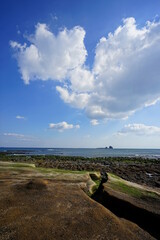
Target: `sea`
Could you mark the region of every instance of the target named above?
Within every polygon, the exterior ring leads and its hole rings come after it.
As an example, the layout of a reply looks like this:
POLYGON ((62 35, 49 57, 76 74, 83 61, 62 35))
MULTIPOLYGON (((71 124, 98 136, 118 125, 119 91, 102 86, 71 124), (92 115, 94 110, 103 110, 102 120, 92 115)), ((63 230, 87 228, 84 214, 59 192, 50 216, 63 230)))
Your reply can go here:
POLYGON ((15 155, 50 155, 69 156, 78 156, 90 158, 95 157, 139 157, 146 158, 159 159, 160 161, 160 149, 127 149, 129 148, 124 149, 114 148, 115 149, 103 148, 0 148, 0 152, 6 152, 8 151, 15 155))

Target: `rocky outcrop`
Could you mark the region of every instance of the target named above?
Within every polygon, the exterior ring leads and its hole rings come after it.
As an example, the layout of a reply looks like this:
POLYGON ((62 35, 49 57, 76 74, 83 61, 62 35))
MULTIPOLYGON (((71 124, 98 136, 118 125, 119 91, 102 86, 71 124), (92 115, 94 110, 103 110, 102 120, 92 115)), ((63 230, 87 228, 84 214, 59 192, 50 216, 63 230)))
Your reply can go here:
POLYGON ((108 174, 108 181, 101 185, 98 191, 92 196, 94 200, 98 201, 100 203, 119 217, 129 220, 137 224, 146 231, 148 232, 157 239, 159 239, 160 233, 159 225, 160 219, 160 191, 156 191, 147 187, 142 186, 131 182, 126 181, 112 174, 108 174))
POLYGON ((80 176, 75 178, 74 174, 68 178, 68 175, 61 172, 50 175, 44 171, 41 175, 37 172, 35 168, 11 168, 7 167, 5 171, 0 171, 1 186, 0 209, 0 239, 3 240, 11 239, 18 240, 54 240, 52 239, 61 240, 94 240, 111 240, 115 239, 124 240, 149 240, 154 239, 150 234, 143 230, 135 224, 127 220, 121 219, 103 206, 98 203, 87 196, 81 187, 81 184, 88 180, 88 175, 79 174, 80 176), (76 178, 79 180, 76 182, 76 178))

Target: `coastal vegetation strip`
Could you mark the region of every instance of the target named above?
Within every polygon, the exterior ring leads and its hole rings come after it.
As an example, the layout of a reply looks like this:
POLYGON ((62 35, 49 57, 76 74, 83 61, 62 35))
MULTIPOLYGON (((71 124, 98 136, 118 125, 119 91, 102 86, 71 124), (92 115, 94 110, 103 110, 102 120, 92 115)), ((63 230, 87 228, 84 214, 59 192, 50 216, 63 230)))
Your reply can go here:
POLYGON ((4 153, 0 152, 0 161, 6 161, 19 164, 19 163, 23 163, 28 164, 28 163, 35 164, 35 166, 39 168, 39 171, 54 171, 54 169, 60 169, 57 171, 61 172, 66 171, 73 172, 77 171, 77 174, 85 172, 97 171, 101 172, 101 171, 113 173, 118 176, 126 180, 140 184, 145 185, 156 188, 160 188, 160 160, 156 159, 128 158, 130 157, 124 158, 120 158, 122 157, 116 158, 111 157, 97 158, 91 158, 63 156, 50 156, 34 155, 30 156, 26 155, 13 155, 13 153, 4 153), (42 170, 47 169, 49 170, 42 170))
POLYGON ((31 163, 14 162, 8 162, 0 161, 0 169, 2 169, 2 170, 10 168, 12 171, 12 169, 15 170, 26 169, 43 173, 45 174, 46 173, 58 173, 65 174, 69 173, 74 174, 84 174, 89 172, 87 171, 76 171, 61 169, 48 168, 36 167, 36 165, 31 163))
POLYGON ((90 196, 97 190, 101 181, 101 175, 99 172, 95 172, 89 171, 91 172, 85 171, 75 171, 62 169, 44 168, 40 167, 36 167, 35 164, 28 163, 8 162, 0 161, 0 172, 11 171, 9 172, 14 172, 15 175, 17 171, 17 174, 22 173, 28 174, 28 178, 29 176, 31 178, 36 176, 38 177, 45 178, 58 181, 79 182, 84 182, 83 187, 84 185, 83 190, 90 196))
POLYGON ((50 155, 28 155, 24 153, 20 153, 20 154, 12 152, 0 152, 0 160, 3 161, 10 161, 8 160, 17 161, 29 161, 38 162, 40 163, 44 161, 57 161, 55 160, 62 161, 76 161, 76 162, 80 161, 99 162, 106 161, 110 162, 129 163, 138 163, 142 164, 149 163, 157 163, 157 165, 160 161, 158 158, 153 159, 141 157, 91 157, 73 156, 68 156, 50 155))
POLYGON ((138 184, 135 185, 135 184, 124 180, 114 174, 110 173, 108 174, 109 178, 109 179, 107 183, 107 186, 109 186, 114 190, 121 192, 136 198, 143 198, 141 199, 150 198, 155 198, 160 200, 160 190, 159 193, 155 192, 154 189, 153 189, 149 191, 147 188, 147 187, 138 186, 138 184))

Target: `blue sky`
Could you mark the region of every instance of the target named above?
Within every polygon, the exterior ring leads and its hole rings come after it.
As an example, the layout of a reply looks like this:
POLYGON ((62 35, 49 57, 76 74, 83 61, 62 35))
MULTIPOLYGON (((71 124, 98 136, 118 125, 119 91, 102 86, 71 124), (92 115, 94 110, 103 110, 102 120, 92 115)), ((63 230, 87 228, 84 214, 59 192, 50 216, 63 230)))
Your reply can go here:
POLYGON ((0 14, 1 45, 0 66, 0 146, 9 147, 100 147, 111 145, 115 147, 152 148, 159 148, 160 136, 160 13, 160 1, 106 1, 102 0, 74 1, 69 0, 45 1, 7 1, 1 3, 0 14))

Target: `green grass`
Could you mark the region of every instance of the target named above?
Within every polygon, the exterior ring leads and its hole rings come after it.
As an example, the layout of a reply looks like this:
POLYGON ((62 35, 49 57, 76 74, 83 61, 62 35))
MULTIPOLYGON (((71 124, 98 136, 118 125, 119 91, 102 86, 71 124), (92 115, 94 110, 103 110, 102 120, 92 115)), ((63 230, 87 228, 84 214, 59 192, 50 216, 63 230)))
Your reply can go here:
POLYGON ((0 166, 0 170, 2 170, 2 171, 6 169, 17 170, 25 169, 25 168, 29 169, 33 171, 35 171, 46 174, 47 173, 60 173, 64 174, 68 173, 73 174, 85 174, 89 172, 87 171, 77 171, 61 169, 47 168, 35 167, 33 164, 29 163, 21 163, 15 162, 17 163, 8 163, 1 165, 0 166))
POLYGON ((130 186, 125 183, 123 179, 122 179, 116 175, 112 173, 109 173, 107 174, 113 178, 113 181, 111 178, 109 183, 112 188, 112 189, 117 190, 124 193, 129 195, 133 197, 140 198, 159 198, 159 195, 153 192, 147 191, 139 188, 133 187, 135 186, 130 186))
POLYGON ((62 173, 66 174, 64 173, 79 174, 84 174, 89 172, 87 171, 76 171, 61 169, 47 168, 45 168, 37 167, 36 170, 42 173, 60 173, 64 174, 62 173))
POLYGON ((100 185, 101 181, 101 179, 97 180, 93 180, 95 184, 92 188, 91 192, 92 190, 92 193, 87 194, 91 197, 98 189, 100 185))
POLYGON ((121 192, 128 194, 135 197, 139 197, 138 198, 142 196, 142 191, 134 187, 130 186, 127 185, 119 181, 114 181, 116 182, 111 182, 110 184, 113 189, 118 190, 121 192))
POLYGON ((10 163, 12 164, 7 164, 6 167, 10 167, 19 168, 34 168, 36 167, 32 164, 22 163, 12 163, 14 164, 10 163))
POLYGON ((3 170, 8 169, 12 170, 16 170, 27 169, 25 168, 30 169, 35 169, 35 165, 34 164, 26 163, 13 163, 8 162, 1 164, 0 162, 0 169, 3 170))
POLYGON ((156 193, 143 190, 140 189, 132 186, 130 186, 120 181, 113 181, 115 182, 111 182, 110 185, 114 190, 118 190, 119 191, 129 195, 133 197, 140 198, 159 198, 159 197, 156 193))
POLYGON ((92 188, 91 192, 92 191, 93 192, 89 195, 91 196, 96 192, 99 187, 99 186, 101 182, 101 175, 97 174, 96 173, 96 172, 91 173, 90 171, 90 177, 95 184, 92 188))
POLYGON ((116 179, 120 180, 122 179, 118 176, 112 173, 108 173, 108 175, 116 179))
POLYGON ((96 183, 96 188, 98 189, 101 182, 101 179, 93 181, 96 183))

